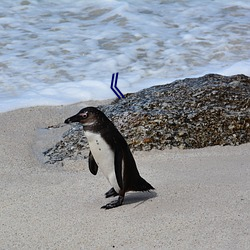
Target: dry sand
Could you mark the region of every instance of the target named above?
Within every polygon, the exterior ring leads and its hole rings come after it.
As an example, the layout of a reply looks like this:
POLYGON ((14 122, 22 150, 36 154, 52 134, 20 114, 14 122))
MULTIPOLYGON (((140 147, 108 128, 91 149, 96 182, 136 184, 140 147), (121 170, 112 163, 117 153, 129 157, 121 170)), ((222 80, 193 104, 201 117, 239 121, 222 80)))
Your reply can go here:
POLYGON ((101 172, 94 176, 88 171, 87 160, 77 161, 65 161, 63 165, 44 165, 41 161, 41 152, 57 142, 67 127, 49 130, 42 129, 47 126, 59 123, 85 106, 92 103, 83 103, 74 105, 55 107, 39 107, 22 109, 0 114, 1 139, 0 162, 0 249, 156 249, 250 249, 250 144, 241 145, 236 147, 223 147, 219 146, 208 148, 192 150, 173 150, 142 152, 135 152, 134 155, 141 175, 156 188, 155 192, 146 193, 127 193, 123 206, 108 211, 99 208, 108 202, 103 195, 110 187, 101 172))

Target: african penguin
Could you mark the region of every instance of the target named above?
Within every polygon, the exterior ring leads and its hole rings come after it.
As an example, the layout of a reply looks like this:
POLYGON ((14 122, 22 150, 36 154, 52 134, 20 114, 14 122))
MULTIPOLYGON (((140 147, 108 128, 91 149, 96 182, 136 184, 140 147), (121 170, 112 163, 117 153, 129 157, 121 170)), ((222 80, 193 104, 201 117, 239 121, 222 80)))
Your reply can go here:
POLYGON ((126 141, 110 120, 106 116, 103 112, 94 107, 86 107, 73 116, 65 120, 67 124, 75 122, 81 123, 89 144, 90 150, 88 162, 90 172, 95 176, 97 173, 99 167, 112 187, 109 191, 105 193, 106 198, 118 195, 118 199, 101 207, 107 209, 113 208, 122 205, 126 191, 147 191, 154 188, 140 176, 135 161, 126 141))

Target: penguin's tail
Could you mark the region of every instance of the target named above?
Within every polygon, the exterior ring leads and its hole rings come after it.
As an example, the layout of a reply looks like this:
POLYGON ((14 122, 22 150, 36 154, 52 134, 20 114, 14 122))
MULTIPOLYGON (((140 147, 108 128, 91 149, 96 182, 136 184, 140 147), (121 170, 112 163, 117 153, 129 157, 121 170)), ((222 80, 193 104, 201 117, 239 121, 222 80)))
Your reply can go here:
POLYGON ((154 187, 145 180, 140 176, 139 177, 133 186, 131 191, 145 191, 154 190, 154 187))

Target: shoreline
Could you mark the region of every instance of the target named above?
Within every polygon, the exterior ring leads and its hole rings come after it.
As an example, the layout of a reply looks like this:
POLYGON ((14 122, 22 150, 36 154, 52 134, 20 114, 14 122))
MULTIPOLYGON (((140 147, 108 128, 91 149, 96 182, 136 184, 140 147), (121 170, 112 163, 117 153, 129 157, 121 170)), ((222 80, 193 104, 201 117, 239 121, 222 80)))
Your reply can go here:
POLYGON ((1 137, 0 163, 1 213, 0 246, 4 249, 107 249, 114 248, 123 249, 127 248, 134 249, 199 249, 203 248, 210 249, 246 249, 250 242, 249 225, 250 218, 249 181, 250 143, 233 146, 216 146, 199 149, 172 149, 144 151, 137 151, 133 153, 142 177, 149 181, 156 188, 155 192, 145 193, 128 193, 125 197, 124 205, 118 208, 105 211, 99 208, 107 202, 103 195, 110 187, 101 172, 94 176, 90 174, 87 164, 87 159, 74 161, 70 160, 65 160, 63 165, 44 165, 37 157, 42 149, 47 147, 57 141, 67 127, 46 131, 47 136, 39 132, 47 126, 60 123, 84 106, 105 104, 102 102, 93 101, 64 106, 43 106, 20 109, 0 114, 1 137))

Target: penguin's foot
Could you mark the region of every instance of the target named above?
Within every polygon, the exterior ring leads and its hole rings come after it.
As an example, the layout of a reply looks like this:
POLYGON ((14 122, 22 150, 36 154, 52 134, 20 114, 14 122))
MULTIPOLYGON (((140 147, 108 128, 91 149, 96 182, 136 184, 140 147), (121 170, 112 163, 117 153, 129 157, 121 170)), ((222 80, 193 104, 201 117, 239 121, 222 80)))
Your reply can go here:
POLYGON ((111 188, 108 192, 105 193, 105 196, 106 198, 113 197, 117 196, 119 194, 113 189, 115 188, 111 188))
POLYGON ((113 201, 101 207, 103 209, 109 209, 117 207, 122 205, 124 198, 125 197, 119 196, 118 200, 113 201))

